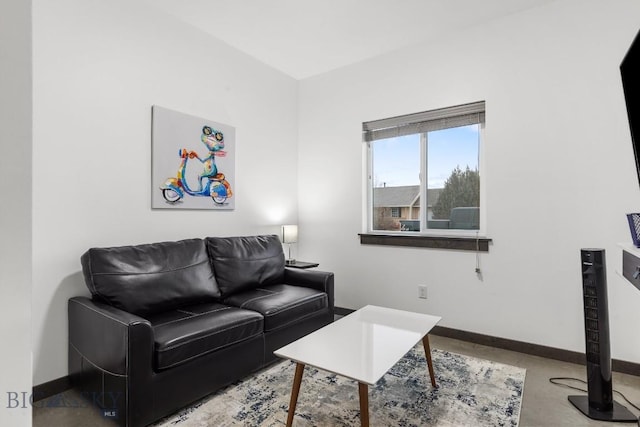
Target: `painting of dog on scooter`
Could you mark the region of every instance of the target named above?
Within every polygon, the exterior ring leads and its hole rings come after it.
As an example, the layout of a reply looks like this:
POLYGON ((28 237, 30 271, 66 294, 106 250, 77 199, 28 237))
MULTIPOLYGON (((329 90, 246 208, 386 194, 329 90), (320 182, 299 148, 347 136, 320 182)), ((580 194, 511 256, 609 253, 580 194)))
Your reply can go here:
POLYGON ((161 209, 195 209, 232 210, 235 206, 235 195, 233 189, 235 178, 235 127, 156 106, 152 106, 152 208, 161 209))

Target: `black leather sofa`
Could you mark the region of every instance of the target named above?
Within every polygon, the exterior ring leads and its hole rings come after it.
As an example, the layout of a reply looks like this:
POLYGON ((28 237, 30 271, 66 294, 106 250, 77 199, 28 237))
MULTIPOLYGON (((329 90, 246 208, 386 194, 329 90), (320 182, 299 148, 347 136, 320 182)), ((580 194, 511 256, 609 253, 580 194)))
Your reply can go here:
POLYGON ((172 413, 186 405, 275 361, 274 350, 333 321, 334 301, 334 275, 329 272, 286 268, 282 246, 277 236, 263 236, 193 239, 133 246, 89 249, 81 258, 83 273, 92 297, 73 297, 68 302, 69 328, 69 376, 72 384, 120 425, 144 426, 172 413))

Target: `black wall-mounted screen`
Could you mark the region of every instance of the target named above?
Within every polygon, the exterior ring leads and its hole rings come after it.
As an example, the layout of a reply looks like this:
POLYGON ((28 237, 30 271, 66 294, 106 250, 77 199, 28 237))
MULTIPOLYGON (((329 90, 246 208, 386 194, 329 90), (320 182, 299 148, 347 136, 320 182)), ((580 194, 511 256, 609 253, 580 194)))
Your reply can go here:
POLYGON ((640 51, 640 31, 632 43, 620 66, 623 87, 632 141, 639 184, 640 186, 640 87, 640 51))

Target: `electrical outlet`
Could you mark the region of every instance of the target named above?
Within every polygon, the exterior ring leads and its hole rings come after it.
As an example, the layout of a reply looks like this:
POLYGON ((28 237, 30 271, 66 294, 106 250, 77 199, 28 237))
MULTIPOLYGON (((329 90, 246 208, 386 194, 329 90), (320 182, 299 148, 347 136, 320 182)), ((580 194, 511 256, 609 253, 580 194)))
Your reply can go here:
POLYGON ((427 286, 425 285, 418 285, 418 297, 421 299, 427 299, 427 286))

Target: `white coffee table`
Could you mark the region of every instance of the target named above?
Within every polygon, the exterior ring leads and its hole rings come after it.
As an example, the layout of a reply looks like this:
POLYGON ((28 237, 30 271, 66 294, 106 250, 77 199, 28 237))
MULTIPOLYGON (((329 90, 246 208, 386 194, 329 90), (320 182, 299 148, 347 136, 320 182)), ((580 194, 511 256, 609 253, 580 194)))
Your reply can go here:
POLYGON ((369 305, 334 322, 275 351, 274 355, 296 361, 296 368, 288 413, 287 427, 292 425, 305 364, 350 378, 358 382, 359 387, 361 426, 369 426, 368 399, 368 386, 373 385, 411 349, 422 339, 432 386, 437 387, 434 374, 428 337, 428 333, 442 319, 440 317, 369 305))

